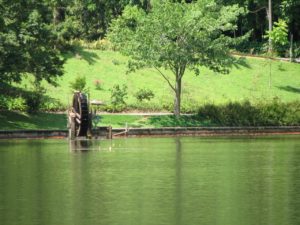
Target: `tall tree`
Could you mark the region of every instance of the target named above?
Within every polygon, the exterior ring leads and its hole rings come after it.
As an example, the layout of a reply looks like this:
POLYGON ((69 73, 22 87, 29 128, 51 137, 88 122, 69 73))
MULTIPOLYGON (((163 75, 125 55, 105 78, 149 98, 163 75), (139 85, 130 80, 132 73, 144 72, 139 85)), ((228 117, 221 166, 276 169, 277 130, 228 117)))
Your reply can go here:
POLYGON ((54 78, 62 74, 62 70, 63 60, 60 59, 58 51, 54 49, 53 39, 55 39, 55 35, 52 31, 51 26, 51 13, 46 5, 44 1, 36 0, 27 1, 21 0, 0 0, 0 70, 1 82, 20 82, 23 74, 33 74, 35 78, 36 82, 38 82, 44 79, 51 83, 54 83, 54 78))
POLYGON ((181 96, 182 88, 182 79, 187 68, 192 69, 199 75, 199 66, 204 66, 214 71, 224 73, 228 72, 228 66, 233 64, 234 60, 229 53, 230 46, 240 39, 235 39, 225 35, 225 33, 236 29, 235 23, 242 10, 236 5, 223 7, 212 0, 202 0, 195 3, 175 3, 168 1, 163 1, 158 5, 154 4, 151 11, 147 13, 136 7, 126 7, 121 17, 113 21, 110 30, 108 37, 123 54, 131 57, 130 67, 135 69, 147 66, 155 68, 166 81, 170 87, 174 92, 174 113, 176 116, 180 115, 181 96), (171 71, 174 76, 171 80, 164 70, 171 71))
POLYGON ((89 41, 96 40, 105 36, 111 20, 121 15, 123 10, 126 5, 135 5, 147 11, 150 7, 150 0, 46 0, 52 9, 53 13, 53 20, 55 24, 55 28, 61 38, 67 40, 76 38, 80 39, 84 39, 89 41))

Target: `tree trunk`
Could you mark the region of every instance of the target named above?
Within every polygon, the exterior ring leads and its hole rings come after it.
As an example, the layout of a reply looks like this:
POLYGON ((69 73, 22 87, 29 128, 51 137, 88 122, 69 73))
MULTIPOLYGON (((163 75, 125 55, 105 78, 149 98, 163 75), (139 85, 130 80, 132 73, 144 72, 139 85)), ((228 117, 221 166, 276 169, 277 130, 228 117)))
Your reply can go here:
POLYGON ((64 20, 65 18, 65 9, 62 7, 57 6, 53 8, 53 22, 54 24, 58 24, 64 20))
MULTIPOLYGON (((268 0, 268 7, 267 12, 268 20, 269 32, 272 32, 272 0, 268 0)), ((269 36, 269 53, 273 52, 272 51, 272 40, 269 36)))
POLYGON ((182 77, 180 75, 176 75, 175 93, 174 106, 174 114, 177 118, 178 117, 180 116, 181 100, 181 85, 182 77))

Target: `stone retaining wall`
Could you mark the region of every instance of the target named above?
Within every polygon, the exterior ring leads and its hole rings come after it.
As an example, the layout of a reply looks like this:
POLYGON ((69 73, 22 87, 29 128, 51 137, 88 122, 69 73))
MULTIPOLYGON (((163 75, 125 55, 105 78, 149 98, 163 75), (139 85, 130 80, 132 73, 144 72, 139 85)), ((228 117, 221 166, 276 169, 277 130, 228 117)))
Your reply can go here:
MULTIPOLYGON (((111 129, 108 127, 100 127, 93 130, 94 136, 96 138, 114 138, 128 136, 134 136, 132 137, 141 136, 222 136, 245 135, 269 135, 292 134, 300 134, 300 126, 285 126, 281 127, 187 127, 154 128, 129 128, 128 130, 124 129, 116 128, 111 129)), ((4 131, 0 131, 0 139, 28 138, 68 138, 68 130, 24 130, 8 131, 2 130, 4 131)))
POLYGON ((166 135, 172 136, 176 135, 189 136, 219 136, 242 135, 261 135, 274 134, 272 135, 279 134, 300 134, 300 126, 284 126, 282 127, 208 127, 182 127, 160 128, 134 128, 130 129, 126 132, 124 132, 124 129, 112 129, 113 137, 117 134, 121 133, 120 136, 162 136, 166 135))

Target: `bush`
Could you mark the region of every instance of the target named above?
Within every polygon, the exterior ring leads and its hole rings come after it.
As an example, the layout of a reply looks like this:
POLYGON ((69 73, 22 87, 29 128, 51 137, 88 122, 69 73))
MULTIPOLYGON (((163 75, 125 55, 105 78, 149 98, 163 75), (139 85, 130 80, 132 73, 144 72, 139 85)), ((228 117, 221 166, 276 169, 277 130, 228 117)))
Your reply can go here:
POLYGON ((127 105, 127 109, 134 110, 136 110, 144 112, 157 112, 166 111, 162 108, 162 104, 158 102, 153 102, 145 101, 143 102, 136 102, 132 103, 129 105, 127 105))
POLYGON ((116 105, 110 104, 103 107, 103 109, 104 111, 109 112, 121 112, 127 109, 127 105, 123 105, 122 104, 120 105, 116 105))
POLYGON ((126 104, 125 99, 127 99, 127 94, 128 96, 127 90, 127 86, 125 85, 124 84, 121 88, 120 85, 114 85, 112 89, 110 89, 111 93, 111 105, 107 106, 106 109, 107 111, 114 112, 119 112, 124 110, 125 108, 126 110, 126 104))
POLYGON ((33 113, 39 111, 41 107, 42 101, 42 95, 40 93, 36 92, 32 92, 28 94, 25 98, 25 100, 27 108, 27 112, 29 113, 33 113))
POLYGON ((181 113, 196 113, 199 107, 200 103, 193 98, 194 97, 188 96, 184 96, 182 97, 181 106, 181 113))
POLYGON ((41 110, 44 111, 50 112, 61 111, 65 111, 68 107, 67 105, 63 104, 58 100, 47 96, 43 96, 43 103, 41 107, 41 110))
POLYGON ((30 92, 29 92, 24 96, 26 105, 27 107, 27 112, 30 113, 34 113, 40 110, 41 109, 44 102, 44 94, 46 91, 43 87, 38 84, 35 84, 34 86, 34 90, 30 92))
POLYGON ((254 105, 247 101, 240 103, 229 103, 225 105, 221 105, 219 106, 211 104, 207 104, 201 107, 198 112, 198 117, 199 119, 208 121, 209 124, 220 126, 272 126, 295 125, 300 125, 300 102, 298 101, 288 103, 284 103, 278 100, 279 99, 275 99, 269 103, 259 103, 254 105))
POLYGON ((6 99, 5 97, 6 104, 7 104, 5 109, 11 110, 22 111, 26 111, 27 109, 26 103, 25 99, 21 97, 11 98, 7 97, 6 99))
POLYGON ((152 90, 148 89, 139 89, 134 95, 139 102, 143 102, 141 101, 146 100, 150 101, 155 96, 152 90))
POLYGON ((74 91, 78 91, 83 92, 87 90, 85 90, 86 82, 86 78, 83 76, 77 76, 75 80, 72 82, 70 82, 70 88, 74 91))

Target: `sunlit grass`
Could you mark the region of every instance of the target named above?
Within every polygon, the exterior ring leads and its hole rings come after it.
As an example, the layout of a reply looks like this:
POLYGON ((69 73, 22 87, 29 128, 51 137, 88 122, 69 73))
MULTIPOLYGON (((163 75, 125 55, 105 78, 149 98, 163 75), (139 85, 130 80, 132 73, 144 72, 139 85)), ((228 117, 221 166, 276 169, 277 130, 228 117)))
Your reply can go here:
MULTIPOLYGON (((270 100, 275 97, 279 98, 283 101, 292 101, 300 98, 300 64, 290 63, 286 62, 272 61, 272 87, 269 89, 269 61, 260 59, 243 59, 243 65, 233 68, 229 74, 225 75, 215 73, 205 68, 201 68, 201 72, 199 76, 195 76, 192 71, 187 71, 183 78, 182 108, 188 108, 194 105, 202 105, 205 103, 212 103, 219 104, 231 101, 242 101, 246 99, 253 101, 270 100)), ((129 105, 140 106, 134 96, 139 88, 146 88, 150 89, 155 93, 155 97, 147 104, 153 109, 162 109, 164 105, 171 105, 173 101, 173 94, 169 86, 159 74, 154 70, 150 68, 137 71, 134 73, 127 74, 127 58, 121 55, 117 52, 92 50, 82 50, 77 53, 66 55, 67 61, 64 68, 64 76, 58 79, 59 86, 55 87, 44 84, 47 89, 47 95, 60 100, 65 106, 70 105, 72 93, 70 87, 70 82, 74 80, 78 75, 87 77, 87 85, 91 99, 97 99, 109 103, 110 101, 110 90, 113 85, 118 84, 126 84, 128 87, 128 99, 126 100, 129 105), (102 82, 101 89, 97 90, 95 84, 95 80, 99 80, 102 82)), ((166 72, 172 79, 172 74, 167 71, 166 72)))

